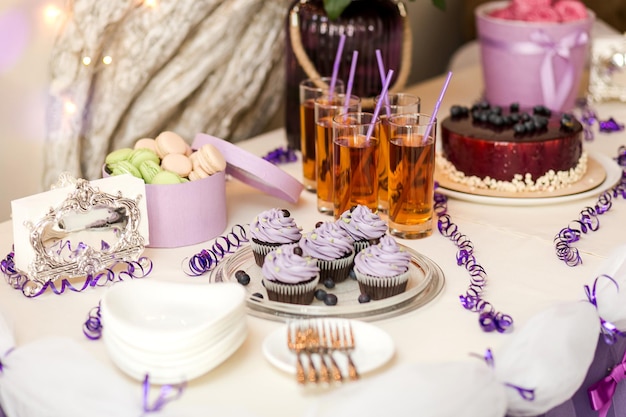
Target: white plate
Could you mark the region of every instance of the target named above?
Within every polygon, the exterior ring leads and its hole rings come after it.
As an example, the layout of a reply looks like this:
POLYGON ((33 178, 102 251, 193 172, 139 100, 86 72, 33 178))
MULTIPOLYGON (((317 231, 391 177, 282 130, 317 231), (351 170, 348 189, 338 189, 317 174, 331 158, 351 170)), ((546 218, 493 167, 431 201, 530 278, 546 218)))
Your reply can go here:
POLYGON ((589 155, 598 162, 606 172, 606 178, 596 187, 580 192, 552 197, 543 197, 537 198, 527 197, 523 198, 511 197, 498 197, 475 194, 468 192, 456 191, 441 186, 435 190, 444 195, 461 200, 483 204, 513 206, 535 206, 560 203, 578 200, 598 195, 614 186, 621 179, 622 170, 610 157, 600 154, 593 153, 589 155))
MULTIPOLYGON (((311 319, 310 322, 315 323, 323 322, 328 324, 342 326, 350 323, 353 329, 356 347, 352 354, 352 359, 359 373, 364 374, 372 371, 384 365, 393 357, 395 350, 393 340, 385 331, 371 324, 355 320, 325 318, 327 319, 311 319)), ((270 363, 282 371, 295 374, 296 370, 296 355, 287 348, 287 325, 283 325, 265 338, 262 347, 263 354, 270 363)), ((343 374, 347 376, 347 359, 344 353, 335 351, 334 356, 343 374)), ((319 361, 318 355, 314 355, 315 362, 319 361)), ((304 356, 302 360, 306 363, 304 356)))

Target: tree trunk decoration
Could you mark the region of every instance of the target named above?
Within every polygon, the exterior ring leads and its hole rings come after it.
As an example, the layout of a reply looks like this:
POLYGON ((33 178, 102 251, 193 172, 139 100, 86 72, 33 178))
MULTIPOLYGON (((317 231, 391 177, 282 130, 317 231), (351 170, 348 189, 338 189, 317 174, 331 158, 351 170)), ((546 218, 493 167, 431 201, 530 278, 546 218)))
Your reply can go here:
POLYGON ((66 171, 78 178, 95 179, 101 177, 101 167, 108 151, 131 146, 141 137, 154 137, 162 131, 173 130, 191 142, 196 133, 204 132, 235 142, 260 133, 281 103, 284 86, 284 41, 283 24, 290 0, 74 0, 68 5, 69 14, 54 45, 50 63, 51 74, 45 147, 43 184, 46 189, 55 183, 60 173, 66 171))

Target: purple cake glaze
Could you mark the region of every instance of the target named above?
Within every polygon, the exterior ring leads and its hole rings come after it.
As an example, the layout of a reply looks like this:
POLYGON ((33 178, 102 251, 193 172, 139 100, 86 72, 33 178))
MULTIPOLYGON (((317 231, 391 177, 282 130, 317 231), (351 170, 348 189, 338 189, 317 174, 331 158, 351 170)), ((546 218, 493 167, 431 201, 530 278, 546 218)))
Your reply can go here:
POLYGON ((266 255, 262 270, 263 276, 266 280, 288 284, 297 284, 310 281, 320 273, 315 260, 310 257, 304 257, 293 251, 299 246, 296 244, 290 244, 284 245, 266 255))
POLYGON ((408 270, 411 257, 410 254, 398 246, 395 240, 390 236, 386 235, 381 238, 379 244, 370 246, 359 252, 355 258, 355 267, 360 273, 372 276, 389 277, 396 276, 404 273, 408 270))
POLYGON ((329 260, 333 260, 341 258, 353 251, 353 240, 348 233, 336 223, 332 222, 325 222, 312 231, 304 235, 300 242, 304 254, 318 259, 329 260))
POLYGON ((289 212, 285 210, 273 208, 258 214, 250 224, 250 234, 252 238, 262 242, 286 244, 299 241, 301 237, 301 230, 296 224, 294 219, 290 217, 289 212))
POLYGON ((372 212, 369 208, 363 205, 359 205, 354 208, 343 212, 337 222, 340 227, 347 231, 350 236, 356 241, 365 240, 373 240, 381 238, 387 232, 387 225, 377 214, 372 212))

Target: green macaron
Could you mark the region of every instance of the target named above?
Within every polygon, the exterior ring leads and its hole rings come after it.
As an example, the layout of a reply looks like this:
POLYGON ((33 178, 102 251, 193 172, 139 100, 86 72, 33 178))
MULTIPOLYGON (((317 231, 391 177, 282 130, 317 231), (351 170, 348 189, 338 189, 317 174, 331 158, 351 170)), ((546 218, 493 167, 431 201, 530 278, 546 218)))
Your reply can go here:
POLYGON ((108 154, 105 159, 105 164, 110 165, 122 161, 128 160, 130 156, 133 152, 133 149, 129 148, 123 148, 114 151, 108 154))
POLYGON ((140 171, 132 164, 128 161, 122 160, 108 165, 107 166, 111 173, 111 175, 115 175, 130 174, 138 178, 142 178, 140 171))
POLYGON ((155 175, 162 171, 162 169, 158 163, 151 160, 146 160, 141 163, 138 168, 144 180, 147 184, 151 184, 155 175))
POLYGON ((139 149, 134 149, 128 157, 128 161, 132 163, 135 167, 139 168, 142 163, 146 161, 152 161, 159 165, 160 159, 156 153, 148 149, 141 148, 139 149))
POLYGON ((150 184, 181 184, 181 177, 177 174, 170 171, 163 170, 154 175, 150 184))

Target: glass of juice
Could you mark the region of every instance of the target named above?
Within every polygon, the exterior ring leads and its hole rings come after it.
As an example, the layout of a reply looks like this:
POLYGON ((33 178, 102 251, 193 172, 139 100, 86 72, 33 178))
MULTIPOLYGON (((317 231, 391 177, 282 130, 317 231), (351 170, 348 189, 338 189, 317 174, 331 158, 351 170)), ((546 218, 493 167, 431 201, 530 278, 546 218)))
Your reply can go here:
POLYGON ((346 95, 342 94, 335 94, 331 96, 324 94, 315 100, 314 112, 316 129, 315 138, 316 148, 315 152, 316 158, 315 170, 316 174, 317 206, 319 212, 331 215, 333 214, 333 175, 332 171, 333 151, 333 139, 332 135, 333 127, 333 117, 343 112, 360 111, 360 98, 353 95, 346 99, 346 95))
POLYGON ((420 113, 411 113, 394 115, 389 118, 390 133, 388 163, 388 187, 389 199, 388 218, 389 230, 392 235, 407 239, 416 239, 431 236, 433 227, 434 177, 435 167, 435 143, 437 127, 437 120, 429 115, 420 113))
POLYGON ((376 96, 375 101, 376 105, 380 99, 382 102, 381 109, 379 115, 381 122, 381 129, 379 151, 378 176, 379 176, 378 207, 379 214, 387 214, 388 210, 388 153, 390 132, 389 129, 388 117, 392 115, 406 113, 419 113, 420 109, 421 99, 417 95, 405 93, 390 93, 386 97, 376 96))
MULTIPOLYGON (((328 93, 331 81, 331 77, 323 77, 319 78, 311 78, 303 80, 299 85, 300 129, 301 152, 303 175, 303 183, 306 189, 311 192, 315 192, 316 188, 315 163, 316 159, 315 144, 315 132, 314 103, 315 99, 323 94, 328 93)), ((344 82, 336 79, 333 92, 340 94, 344 92, 344 82)))
POLYGON ((370 112, 349 112, 336 115, 333 120, 333 127, 332 131, 334 144, 332 169, 334 183, 333 206, 334 217, 338 218, 345 211, 356 205, 364 205, 376 213, 378 205, 378 168, 380 133, 380 119, 370 112))

